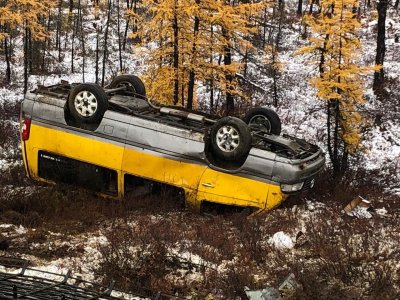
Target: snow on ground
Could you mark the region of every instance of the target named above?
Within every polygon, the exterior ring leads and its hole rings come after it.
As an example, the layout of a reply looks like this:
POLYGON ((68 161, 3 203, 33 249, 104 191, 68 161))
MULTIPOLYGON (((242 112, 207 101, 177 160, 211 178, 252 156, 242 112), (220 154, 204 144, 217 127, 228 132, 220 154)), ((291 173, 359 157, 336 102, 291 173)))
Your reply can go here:
MULTIPOLYGON (((61 234, 48 231, 44 242, 34 242, 29 244, 29 247, 32 252, 46 250, 51 251, 60 248, 65 248, 68 250, 83 249, 82 254, 78 256, 64 257, 53 259, 44 259, 31 254, 20 253, 19 257, 29 261, 28 269, 24 274, 28 276, 36 276, 43 278, 60 282, 69 271, 72 271, 71 276, 87 282, 100 283, 101 277, 95 276, 94 271, 99 268, 99 262, 101 258, 101 254, 98 248, 108 244, 107 238, 102 234, 101 230, 97 230, 74 236, 61 234)), ((18 226, 11 224, 0 224, 0 236, 5 237, 13 243, 17 243, 28 238, 38 230, 34 228, 30 229, 24 228, 22 225, 18 226)), ((112 292, 112 296, 127 300, 140 299, 144 298, 135 297, 127 293, 116 290, 112 292)), ((0 266, 0 271, 4 271, 11 274, 17 274, 21 269, 6 269, 0 266)), ((68 283, 72 284, 76 284, 76 279, 69 279, 68 283)), ((0 256, 7 254, 0 251, 0 256)))
MULTIPOLYGON (((282 49, 286 49, 279 55, 283 68, 280 80, 280 104, 277 111, 283 121, 283 133, 291 134, 315 143, 325 149, 325 106, 323 101, 317 99, 316 92, 309 84, 309 78, 317 73, 314 67, 307 63, 305 57, 293 55, 299 44, 305 44, 293 30, 284 29, 282 49)), ((101 256, 99 247, 106 245, 108 241, 101 229, 74 236, 67 236, 49 232, 47 241, 30 244, 31 251, 64 247, 72 250, 81 251, 80 255, 50 259, 44 259, 32 254, 26 255, 20 253, 22 257, 31 260, 36 269, 65 274, 68 269, 72 269, 75 275, 79 273, 83 280, 94 281, 100 280, 93 272, 98 266, 101 256)), ((386 121, 384 126, 371 126, 364 137, 364 167, 373 170, 381 170, 382 176, 386 176, 390 167, 400 170, 400 121, 386 121)), ((307 224, 319 217, 323 218, 322 212, 328 210, 325 204, 316 202, 307 202, 304 207, 295 207, 276 212, 277 217, 288 213, 297 222, 295 227, 266 234, 264 240, 280 251, 292 255, 301 251, 297 247, 299 241, 295 238, 300 231, 307 237, 313 234, 307 224)), ((49 85, 57 83, 61 80, 72 82, 82 82, 83 76, 86 82, 94 82, 94 61, 88 58, 84 76, 81 72, 81 58, 75 60, 76 73, 69 74, 71 59, 68 51, 59 67, 61 74, 29 76, 29 88, 33 90, 38 84, 49 85)), ((394 43, 394 32, 400 30, 399 19, 392 18, 388 22, 389 26, 385 67, 388 77, 399 80, 400 60, 400 43, 394 43)), ((170 254, 199 265, 203 265, 218 270, 222 273, 238 263, 236 257, 218 264, 209 261, 198 254, 187 251, 180 252, 179 248, 170 247, 170 254)), ((17 76, 17 85, 8 88, 0 87, 0 106, 6 103, 19 103, 23 100, 22 89, 22 76, 17 76)), ((125 67, 129 73, 140 74, 144 71, 143 59, 144 51, 139 48, 132 53, 124 53, 125 67)), ((364 47, 363 59, 370 64, 374 58, 374 21, 371 21, 362 36, 364 47)), ((0 224, 0 232, 3 236, 17 241, 24 238, 36 230, 8 224, 0 224)), ((379 244, 379 253, 394 253, 398 246, 388 230, 381 228, 377 235, 382 239, 379 244)), ((20 160, 16 161, 12 154, 7 154, 8 149, 0 148, 0 171, 4 172, 17 164, 21 164, 20 160)), ((108 83, 113 75, 117 73, 117 51, 112 52, 109 59, 111 63, 106 72, 108 83)), ((366 96, 366 109, 373 111, 378 104, 371 90, 369 81, 366 96)), ((400 171, 393 175, 393 185, 388 191, 400 194, 400 171)), ((377 217, 369 212, 363 210, 355 212, 355 217, 367 217, 374 223, 377 217)), ((260 75, 256 83, 264 87, 269 85, 271 81, 266 75, 260 75)), ((391 212, 383 208, 377 210, 378 218, 392 217, 391 212)), ((198 93, 201 101, 208 98, 206 88, 199 86, 198 93)), ((361 247, 362 236, 356 235, 349 238, 350 242, 361 247)), ((12 71, 16 74, 23 74, 22 67, 14 66, 12 71)), ((193 283, 201 277, 198 272, 190 275, 193 283)), ((87 41, 93 41, 95 33, 89 32, 87 41)), ((338 223, 342 222, 345 216, 337 215, 338 223)), ((13 124, 17 129, 18 119, 12 119, 13 124)), ((0 69, 4 69, 4 61, 0 60, 0 69)), ((88 29, 92 20, 88 19, 88 29)), ((335 223, 334 219, 325 221, 335 223)), ((257 69, 248 71, 257 73, 257 69)), ((170 277, 179 276, 171 273, 170 277)), ((373 253, 378 253, 374 250, 368 249, 373 253)), ((295 1, 288 2, 293 6, 295 1)))
MULTIPOLYGON (((132 215, 131 219, 117 219, 101 221, 94 229, 73 235, 49 231, 37 232, 44 229, 29 228, 8 224, 0 224, 0 235, 8 239, 12 248, 7 252, 0 251, 0 255, 13 253, 31 261, 33 268, 64 275, 70 268, 73 272, 72 276, 99 283, 103 277, 96 272, 103 261, 102 253, 105 247, 113 250, 130 263, 135 263, 135 259, 142 259, 134 253, 141 253, 140 249, 132 249, 126 252, 132 244, 120 245, 115 243, 111 245, 107 236, 122 225, 132 228, 132 233, 136 234, 168 224, 174 224, 174 229, 178 225, 186 238, 166 244, 167 251, 164 255, 195 267, 173 269, 163 278, 180 286, 189 284, 195 286, 204 281, 208 271, 217 272, 222 276, 241 266, 240 249, 248 240, 238 240, 231 255, 218 248, 213 248, 204 241, 195 236, 188 238, 188 234, 204 223, 211 225, 209 235, 216 234, 212 230, 214 221, 222 222, 221 234, 236 239, 244 233, 237 232, 229 219, 212 219, 202 216, 185 220, 185 215, 178 213, 165 214, 162 218, 160 215, 132 215), (215 257, 205 258, 204 254, 211 250, 215 257), (140 216, 142 222, 136 223, 136 218, 140 216), (45 240, 40 238, 41 234, 45 234, 45 240), (123 254, 132 255, 124 258, 123 254), (30 251, 24 250, 28 246, 30 251), (36 237, 34 242, 29 241, 36 237), (56 257, 53 253, 59 253, 56 257)), ((256 245, 265 251, 268 267, 252 269, 253 276, 265 284, 269 282, 276 272, 288 272, 288 265, 297 264, 307 272, 330 259, 330 254, 321 251, 327 251, 330 242, 338 246, 333 251, 339 251, 337 255, 347 257, 351 268, 355 262, 351 260, 360 255, 373 260, 369 260, 359 266, 364 270, 372 269, 388 263, 392 264, 393 272, 400 269, 400 265, 395 260, 400 234, 394 221, 398 217, 384 207, 368 214, 368 223, 364 223, 365 211, 361 214, 355 213, 352 217, 323 203, 308 200, 304 205, 299 205, 275 210, 257 223, 262 233, 257 239, 256 245), (319 258, 319 255, 328 256, 328 258, 319 258)), ((151 238, 155 241, 164 236, 162 234, 151 238)), ((170 241, 160 240, 161 245, 170 241)), ((249 256, 246 260, 252 261, 253 257, 249 256)), ((144 245, 148 246, 145 239, 144 245)))

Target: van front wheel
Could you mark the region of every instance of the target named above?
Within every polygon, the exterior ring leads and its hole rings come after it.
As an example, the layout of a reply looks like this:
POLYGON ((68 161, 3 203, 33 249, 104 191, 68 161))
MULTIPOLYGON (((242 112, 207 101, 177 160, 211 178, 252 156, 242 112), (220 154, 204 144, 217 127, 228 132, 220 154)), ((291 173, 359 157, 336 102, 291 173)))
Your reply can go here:
POLYGON ((68 108, 71 115, 77 122, 82 123, 99 123, 108 107, 108 98, 106 94, 102 88, 96 84, 88 83, 80 84, 76 86, 72 89, 70 94, 68 98, 68 108))

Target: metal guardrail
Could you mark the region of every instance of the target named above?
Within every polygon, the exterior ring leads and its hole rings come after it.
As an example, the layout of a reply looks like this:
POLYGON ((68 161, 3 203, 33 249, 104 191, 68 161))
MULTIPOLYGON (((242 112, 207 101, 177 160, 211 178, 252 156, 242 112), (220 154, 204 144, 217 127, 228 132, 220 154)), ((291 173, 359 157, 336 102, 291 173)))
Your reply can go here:
POLYGON ((23 259, 19 259, 6 257, 0 257, 0 265, 6 268, 7 272, 0 271, 0 299, 48 299, 61 300, 74 299, 78 300, 83 299, 121 299, 111 296, 115 282, 111 282, 107 288, 105 288, 97 284, 89 282, 73 276, 70 270, 65 274, 61 274, 30 268, 28 267, 29 261, 23 259), (7 271, 11 269, 12 274, 7 271))
POLYGON ((24 259, 5 257, 0 257, 0 266, 5 267, 4 271, 0 269, 0 299, 9 300, 19 299, 42 300, 83 300, 94 299, 105 300, 124 299, 120 297, 111 296, 113 291, 121 293, 131 298, 136 297, 144 299, 163 300, 171 299, 182 300, 187 299, 178 296, 160 292, 155 293, 148 288, 138 287, 138 293, 122 291, 114 289, 114 280, 107 287, 72 276, 72 273, 69 269, 66 274, 62 274, 31 268, 29 268, 29 261, 24 259))

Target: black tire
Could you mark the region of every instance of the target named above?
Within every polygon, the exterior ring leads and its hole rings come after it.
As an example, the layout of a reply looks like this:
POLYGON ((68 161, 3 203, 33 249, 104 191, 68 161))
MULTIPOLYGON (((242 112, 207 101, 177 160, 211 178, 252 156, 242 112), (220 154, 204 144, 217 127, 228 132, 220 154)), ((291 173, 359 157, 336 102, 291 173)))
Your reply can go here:
POLYGON ((281 122, 279 117, 274 110, 268 108, 258 107, 259 108, 254 108, 249 111, 245 116, 243 120, 247 124, 251 127, 270 133, 277 135, 281 134, 281 122))
POLYGON ((108 98, 103 89, 99 85, 91 83, 84 83, 76 86, 72 89, 68 98, 68 109, 71 116, 80 124, 95 124, 100 122, 105 112, 108 108, 108 98))
POLYGON ((146 94, 146 90, 144 84, 140 78, 134 75, 120 75, 114 78, 109 86, 110 89, 119 87, 123 85, 127 86, 129 88, 127 90, 131 92, 136 94, 137 96, 145 98, 146 94))
POLYGON ((249 152, 252 145, 252 136, 249 127, 240 119, 233 117, 225 117, 218 120, 211 128, 210 135, 211 149, 216 158, 226 161, 237 161, 243 159, 249 152))

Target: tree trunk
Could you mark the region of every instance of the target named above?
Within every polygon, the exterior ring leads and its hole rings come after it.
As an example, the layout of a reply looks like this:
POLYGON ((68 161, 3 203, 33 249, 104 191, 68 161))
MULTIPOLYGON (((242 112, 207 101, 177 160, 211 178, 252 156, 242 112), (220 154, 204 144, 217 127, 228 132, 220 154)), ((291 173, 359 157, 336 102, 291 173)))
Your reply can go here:
MULTIPOLYGON (((232 75, 228 70, 225 75, 226 85, 226 115, 233 115, 234 113, 234 99, 232 94, 230 91, 232 85, 233 77, 232 75)), ((225 30, 222 31, 225 32, 224 36, 227 40, 228 44, 228 46, 224 47, 224 66, 228 66, 232 64, 232 58, 231 49, 229 45, 230 41, 227 35, 225 30)))
MULTIPOLYGON (((137 11, 137 4, 138 0, 132 0, 131 4, 131 8, 133 5, 133 11, 136 15, 137 11)), ((135 33, 138 31, 137 21, 135 18, 133 21, 132 32, 135 33)), ((136 39, 136 43, 137 42, 140 40, 136 39)))
POLYGON ((302 10, 303 2, 302 0, 298 0, 297 15, 300 16, 302 15, 302 10))
POLYGON ((341 160, 339 157, 339 128, 340 124, 339 122, 340 118, 340 114, 339 103, 337 100, 329 100, 327 106, 327 143, 329 156, 331 160, 333 169, 333 177, 336 178, 343 174, 345 166, 344 164, 347 159, 346 149, 344 147, 341 160))
POLYGON ((174 79, 174 105, 176 105, 179 101, 179 48, 179 40, 178 42, 179 34, 179 30, 177 16, 177 9, 176 4, 177 6, 177 1, 175 0, 175 5, 173 21, 173 33, 174 37, 173 50, 173 57, 174 79))
POLYGON ((109 27, 111 16, 111 14, 112 0, 109 0, 108 3, 108 13, 105 31, 104 42, 103 58, 102 73, 102 77, 101 86, 105 87, 104 86, 105 82, 105 78, 106 64, 108 53, 108 39, 109 27))
POLYGON ((95 67, 95 83, 98 84, 99 82, 99 33, 100 29, 98 28, 95 30, 97 31, 96 40, 96 50, 95 67))
POLYGON ((61 36, 62 18, 62 0, 59 0, 58 15, 57 25, 56 34, 56 47, 58 51, 58 61, 60 64, 61 60, 61 36))
POLYGON ((120 71, 121 73, 123 69, 122 54, 122 48, 120 28, 120 2, 121 1, 117 0, 117 23, 118 39, 118 43, 119 57, 119 61, 120 71))
POLYGON ((245 52, 243 56, 243 77, 245 78, 247 77, 248 69, 248 64, 249 54, 248 49, 246 46, 245 52))
MULTIPOLYGON (((125 30, 124 32, 123 47, 122 47, 124 51, 126 50, 126 46, 127 40, 128 30, 130 22, 130 16, 128 16, 128 19, 126 21, 125 30)), ((130 7, 130 1, 128 0, 126 1, 127 9, 127 10, 130 9, 131 5, 130 7)), ((135 4, 136 6, 136 1, 135 4)))
POLYGON ((182 79, 181 90, 181 106, 184 107, 185 105, 185 85, 182 79))
POLYGON ((28 49, 29 30, 26 26, 25 28, 24 43, 24 95, 27 91, 28 85, 28 49))
MULTIPOLYGON (((195 16, 194 27, 193 39, 192 50, 192 55, 191 68, 189 74, 188 91, 187 104, 187 108, 192 110, 193 106, 193 98, 194 90, 195 76, 194 67, 196 54, 197 48, 196 50, 197 44, 196 45, 197 39, 196 41, 197 37, 198 34, 200 21, 198 16, 195 16)), ((200 2, 200 0, 196 0, 196 1, 197 6, 200 2)))
POLYGON ((74 8, 74 1, 73 0, 69 0, 69 12, 72 13, 74 8))
POLYGON ((388 4, 388 0, 380 0, 377 5, 378 15, 378 25, 377 42, 376 57, 375 61, 376 65, 382 66, 382 68, 374 73, 374 81, 373 86, 375 90, 381 86, 384 81, 384 71, 383 67, 386 47, 385 44, 385 37, 386 31, 385 27, 387 8, 388 4))
POLYGON ((396 1, 394 5, 394 9, 397 10, 399 6, 399 0, 396 0, 396 1))
POLYGON ((277 107, 278 105, 278 90, 279 70, 277 65, 278 59, 278 54, 280 50, 280 45, 282 34, 282 25, 284 17, 285 10, 284 9, 284 3, 283 1, 279 1, 279 12, 278 30, 273 49, 272 48, 273 54, 272 53, 273 73, 273 90, 274 106, 277 107))
POLYGON ((75 35, 75 24, 76 26, 75 15, 73 18, 72 39, 71 48, 71 73, 74 73, 74 51, 75 35))
MULTIPOLYGON (((41 69, 47 73, 46 58, 46 54, 47 48, 50 48, 51 46, 51 39, 46 36, 43 45, 43 50, 42 48, 43 53, 42 58, 42 64, 41 69)), ((51 21, 52 19, 51 12, 50 10, 48 14, 47 27, 47 32, 50 32, 51 21)))
POLYGON ((309 12, 310 16, 313 12, 313 5, 315 2, 315 0, 311 0, 310 3, 309 12))
POLYGON ((5 82, 6 84, 10 84, 11 82, 11 72, 10 57, 10 53, 8 45, 8 37, 6 37, 4 41, 4 49, 6 64, 6 75, 5 82))
POLYGON ((33 69, 33 59, 32 42, 32 33, 29 27, 28 30, 28 49, 28 63, 29 71, 28 69, 29 74, 31 74, 33 69))
POLYGON ((263 19, 263 27, 262 31, 263 29, 262 40, 262 47, 264 50, 266 42, 267 27, 266 24, 267 26, 268 14, 267 16, 268 11, 266 7, 264 10, 263 19))
POLYGON ((277 71, 274 67, 273 70, 273 98, 274 106, 277 107, 278 105, 278 85, 277 80, 278 82, 278 76, 277 71))
MULTIPOLYGON (((214 109, 214 80, 213 75, 211 75, 210 84, 210 112, 213 113, 214 109)), ((211 53, 209 61, 210 65, 213 65, 213 58, 212 49, 212 45, 210 44, 211 49, 210 53, 211 53)), ((211 36, 210 40, 213 40, 214 36, 213 26, 211 24, 210 33, 211 31, 211 36)))
POLYGON ((85 83, 85 68, 86 58, 85 41, 85 37, 83 25, 83 19, 81 3, 79 0, 79 5, 78 9, 79 9, 80 27, 80 33, 82 52, 82 82, 85 83))

